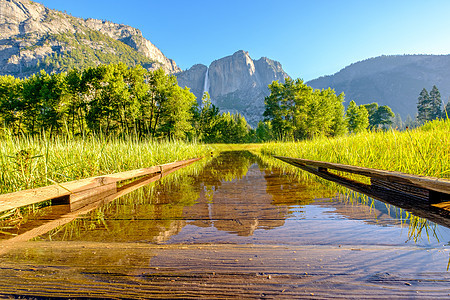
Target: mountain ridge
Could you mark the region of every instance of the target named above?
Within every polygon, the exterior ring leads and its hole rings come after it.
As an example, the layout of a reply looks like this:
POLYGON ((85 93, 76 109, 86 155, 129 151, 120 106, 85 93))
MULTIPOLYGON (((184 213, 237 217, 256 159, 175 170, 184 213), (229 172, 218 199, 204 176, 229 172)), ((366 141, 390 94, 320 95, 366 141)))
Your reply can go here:
POLYGON ((162 52, 148 40, 144 38, 140 30, 127 25, 120 24, 90 18, 84 19, 71 16, 62 12, 50 9, 41 4, 28 0, 1 0, 0 5, 0 74, 21 77, 28 76, 42 68, 51 71, 64 71, 73 67, 79 67, 94 66, 101 63, 117 62, 122 60, 129 65, 141 64, 148 69, 162 68, 169 73, 173 73, 181 71, 174 61, 164 56, 162 52))
POLYGON ((413 119, 417 113, 417 99, 422 89, 431 90, 432 86, 436 85, 440 91, 444 105, 450 93, 450 55, 410 54, 412 55, 384 55, 371 58, 350 64, 334 74, 320 77, 307 82, 311 87, 319 89, 331 87, 338 93, 344 92, 347 104, 353 99, 358 105, 376 102, 381 105, 389 105, 396 114, 400 114, 403 119, 410 115, 413 119))

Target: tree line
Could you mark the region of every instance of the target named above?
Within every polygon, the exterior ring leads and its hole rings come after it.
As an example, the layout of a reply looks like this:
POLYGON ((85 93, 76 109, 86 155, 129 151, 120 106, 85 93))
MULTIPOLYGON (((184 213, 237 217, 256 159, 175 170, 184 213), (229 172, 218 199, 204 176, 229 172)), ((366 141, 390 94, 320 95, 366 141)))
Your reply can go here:
POLYGON ((276 81, 269 85, 270 94, 265 100, 264 122, 260 122, 256 130, 256 136, 262 140, 296 140, 313 138, 319 136, 338 136, 347 133, 357 133, 369 129, 373 130, 387 127, 391 125, 395 115, 388 106, 379 106, 376 102, 359 106, 352 100, 345 111, 344 107, 344 94, 336 95, 335 91, 329 88, 320 90, 309 87, 300 79, 295 80, 287 78, 284 84, 276 81))
POLYGON ((288 77, 284 83, 276 81, 269 85, 270 95, 265 98, 264 121, 260 121, 256 129, 251 128, 241 114, 220 113, 206 92, 199 103, 189 89, 179 87, 175 75, 165 74, 163 70, 148 71, 139 65, 135 67, 128 67, 122 63, 87 67, 84 71, 76 68, 63 73, 48 74, 43 70, 27 78, 22 79, 9 76, 0 76, 0 125, 6 128, 13 134, 40 134, 44 132, 50 135, 67 134, 71 136, 82 136, 90 134, 96 134, 174 139, 194 139, 208 143, 234 143, 261 142, 273 140, 295 140, 308 139, 320 136, 338 136, 348 132, 355 133, 368 129, 377 129, 391 126, 394 115, 389 107, 374 103, 358 106, 354 101, 350 102, 346 111, 343 104, 344 94, 337 95, 332 89, 315 90, 307 85, 300 79, 293 80, 288 77))
POLYGON ((67 134, 72 136, 92 134, 93 133, 119 136, 123 135, 143 137, 177 139, 199 139, 206 142, 245 142, 249 140, 250 128, 244 118, 240 114, 219 113, 218 109, 211 104, 202 105, 197 103, 196 98, 187 88, 181 88, 178 84, 175 76, 165 74, 163 70, 148 71, 140 66, 130 68, 122 63, 87 68, 83 70, 73 69, 65 73, 48 74, 43 70, 25 79, 21 79, 10 76, 0 76, 0 126, 7 128, 14 134, 39 134, 44 132, 50 135, 67 134))
POLYGON ((422 124, 427 121, 430 121, 441 118, 447 118, 450 113, 450 105, 449 101, 441 111, 442 104, 441 95, 435 84, 429 94, 425 87, 423 88, 419 95, 417 105, 418 114, 417 117, 417 121, 422 124))

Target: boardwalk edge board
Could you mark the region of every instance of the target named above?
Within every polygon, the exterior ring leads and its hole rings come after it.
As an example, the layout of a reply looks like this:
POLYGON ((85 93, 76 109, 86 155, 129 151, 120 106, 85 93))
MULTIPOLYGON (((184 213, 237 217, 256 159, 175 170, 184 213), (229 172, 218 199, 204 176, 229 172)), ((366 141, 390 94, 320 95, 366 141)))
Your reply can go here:
POLYGON ((71 204, 91 198, 95 195, 110 191, 117 192, 117 183, 123 181, 154 174, 162 174, 176 168, 185 166, 201 159, 201 157, 169 163, 155 166, 128 171, 106 175, 99 176, 73 181, 32 189, 26 190, 0 195, 0 212, 17 208, 50 200, 54 200, 60 203, 66 203, 71 204))
POLYGON ((450 181, 444 179, 432 177, 414 175, 398 172, 375 169, 354 166, 341 164, 280 156, 273 157, 326 179, 337 182, 352 189, 368 194, 373 191, 387 190, 397 192, 419 200, 428 202, 428 204, 433 204, 450 201, 450 181), (328 169, 330 169, 369 177, 371 181, 370 185, 363 184, 328 172, 328 169))

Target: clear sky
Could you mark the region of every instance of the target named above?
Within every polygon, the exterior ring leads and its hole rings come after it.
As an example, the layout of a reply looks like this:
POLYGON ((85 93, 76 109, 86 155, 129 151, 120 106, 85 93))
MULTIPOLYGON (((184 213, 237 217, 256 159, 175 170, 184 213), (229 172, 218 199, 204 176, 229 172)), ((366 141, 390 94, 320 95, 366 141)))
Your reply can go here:
POLYGON ((237 50, 246 50, 254 60, 263 56, 279 61, 287 73, 294 78, 301 78, 307 81, 320 76, 333 74, 349 64, 376 56, 398 54, 450 54, 450 1, 442 0, 280 0, 129 0, 36 0, 50 8, 64 11, 76 17, 101 19, 132 26, 137 28, 168 57, 172 59, 184 70, 197 63, 208 65, 214 60, 233 54, 237 50))

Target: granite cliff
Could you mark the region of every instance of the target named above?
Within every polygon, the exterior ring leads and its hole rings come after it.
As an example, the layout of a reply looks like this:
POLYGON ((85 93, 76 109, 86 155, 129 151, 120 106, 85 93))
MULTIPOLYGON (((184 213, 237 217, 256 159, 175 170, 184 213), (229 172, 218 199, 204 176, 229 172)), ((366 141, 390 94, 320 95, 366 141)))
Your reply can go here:
POLYGON ((277 80, 283 82, 288 75, 284 72, 280 63, 264 57, 254 61, 247 52, 241 50, 236 52, 232 55, 213 61, 208 68, 204 65, 198 64, 183 72, 176 73, 179 85, 189 87, 196 96, 199 103, 202 96, 205 91, 209 92, 212 102, 223 112, 239 112, 244 116, 249 124, 255 127, 262 116, 264 109, 264 98, 270 94, 268 86, 271 82, 277 80))
POLYGON ((129 26, 100 20, 77 18, 61 12, 47 8, 41 4, 26 0, 0 0, 0 75, 27 76, 43 68, 49 71, 64 71, 73 67, 81 67, 94 66, 100 63, 114 63, 122 61, 130 65, 140 64, 149 69, 162 68, 168 72, 173 73, 181 71, 174 61, 165 57, 163 53, 149 41, 143 37, 141 32, 137 29, 129 26))

